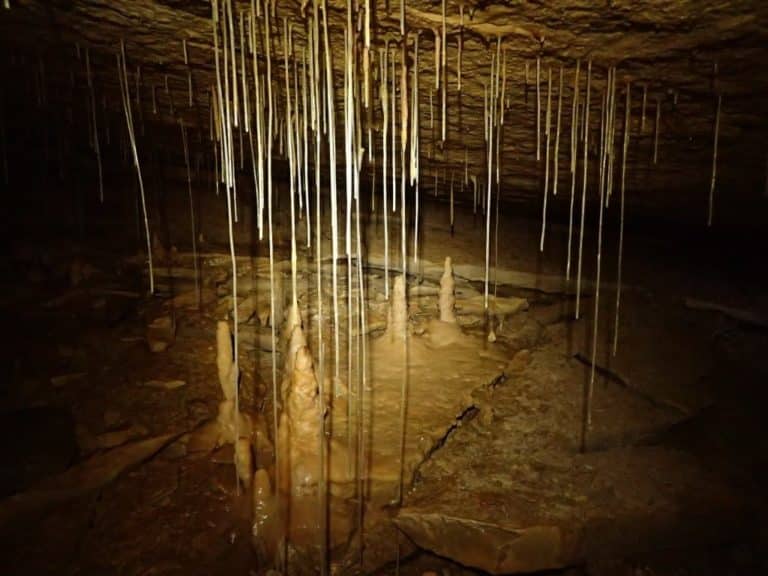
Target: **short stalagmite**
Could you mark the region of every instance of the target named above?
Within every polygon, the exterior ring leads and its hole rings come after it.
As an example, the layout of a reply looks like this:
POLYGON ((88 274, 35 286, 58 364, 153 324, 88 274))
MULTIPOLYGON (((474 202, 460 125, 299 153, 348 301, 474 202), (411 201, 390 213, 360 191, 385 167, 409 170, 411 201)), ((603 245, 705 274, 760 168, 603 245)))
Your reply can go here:
POLYGON ((455 296, 454 292, 455 286, 455 281, 453 275, 453 267, 450 257, 446 257, 444 264, 444 271, 440 281, 439 302, 440 320, 444 322, 456 323, 455 309, 455 296))

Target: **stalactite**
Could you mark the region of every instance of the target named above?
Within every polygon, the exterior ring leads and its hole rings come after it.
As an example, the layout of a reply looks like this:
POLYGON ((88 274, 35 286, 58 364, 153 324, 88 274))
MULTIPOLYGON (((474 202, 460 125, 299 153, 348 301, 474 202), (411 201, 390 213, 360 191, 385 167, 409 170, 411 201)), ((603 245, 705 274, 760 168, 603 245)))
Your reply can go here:
MULTIPOLYGON (((354 101, 353 86, 354 56, 355 44, 352 17, 352 2, 346 2, 347 21, 344 31, 345 40, 344 85, 344 104, 343 108, 344 114, 345 187, 346 195, 345 210, 346 214, 345 241, 345 253, 347 261, 347 393, 347 446, 350 453, 352 449, 352 417, 355 399, 353 395, 352 374, 353 295, 352 280, 352 239, 351 214, 352 210, 354 159, 356 155, 354 151, 354 101)), ((348 462, 350 477, 353 472, 353 459, 349 457, 348 462)))
POLYGON ((540 56, 537 56, 536 61, 536 160, 541 161, 541 108, 540 85, 540 56))
POLYGON ((402 356, 403 363, 400 402, 399 480, 397 502, 402 503, 403 495, 405 444, 407 412, 408 385, 407 338, 408 329, 407 320, 407 278, 406 233, 405 162, 405 152, 407 145, 408 111, 407 102, 407 46, 403 41, 402 48, 400 83, 401 113, 401 253, 402 274, 396 279, 393 292, 393 304, 401 308, 398 323, 403 325, 400 331, 403 345, 402 356))
POLYGON ((659 138, 660 124, 661 106, 661 102, 660 98, 656 98, 655 125, 654 132, 653 155, 653 164, 656 165, 658 161, 658 154, 659 138))
POLYGON ((190 209, 190 217, 194 274, 195 284, 195 298, 196 304, 199 310, 201 302, 200 280, 198 266, 197 243, 196 224, 193 195, 192 191, 191 174, 188 141, 184 124, 182 119, 178 119, 181 131, 182 141, 187 177, 188 196, 190 209))
POLYGON ((492 57, 490 82, 491 92, 488 98, 489 102, 487 107, 488 125, 487 179, 486 202, 485 206, 486 220, 485 266, 484 285, 484 309, 488 310, 489 282, 490 260, 490 236, 491 214, 491 192, 493 152, 493 140, 494 114, 495 106, 493 102, 494 70, 494 65, 495 53, 492 57))
POLYGON ((97 162, 99 193, 100 202, 104 204, 104 196, 103 175, 101 153, 97 123, 95 95, 91 73, 89 51, 86 47, 86 59, 87 82, 89 90, 92 119, 92 128, 93 146, 97 162))
POLYGON ((578 254, 577 275, 576 298, 575 318, 579 319, 581 292, 581 280, 585 216, 587 183, 588 165, 589 133, 589 114, 591 90, 591 77, 592 61, 588 60, 585 104, 584 135, 583 156, 583 176, 582 185, 581 208, 578 254))
POLYGON ((642 101, 641 110, 641 117, 640 130, 641 134, 645 132, 646 118, 647 94, 647 84, 643 84, 643 89, 642 101))
POLYGON ((302 69, 301 80, 302 114, 301 118, 302 142, 302 154, 304 174, 303 181, 304 200, 306 224, 307 243, 307 247, 311 248, 311 222, 310 211, 309 180, 309 159, 308 130, 307 93, 307 78, 306 51, 302 47, 302 69))
POLYGON ((441 56, 441 46, 442 38, 439 31, 437 29, 433 29, 434 43, 434 65, 435 87, 435 91, 440 91, 441 66, 442 59, 441 56))
POLYGON ((329 152, 331 215, 332 225, 333 291, 334 329, 334 377, 338 382, 339 374, 339 317, 338 294, 338 275, 337 271, 338 253, 338 216, 336 170, 336 145, 333 72, 329 36, 327 7, 326 0, 323 0, 324 43, 326 66, 326 75, 327 121, 329 134, 329 152))
POLYGON ((407 269, 407 264, 406 253, 407 249, 406 226, 407 222, 406 217, 405 192, 406 188, 406 179, 405 156, 408 144, 408 124, 409 120, 408 105, 408 98, 407 75, 408 77, 407 45, 403 41, 402 48, 402 52, 400 82, 401 142, 401 254, 402 272, 405 277, 407 269))
POLYGON ((450 192, 450 225, 451 237, 454 233, 454 176, 452 171, 451 175, 450 192))
POLYGON ((612 354, 615 358, 618 348, 618 342, 622 280, 622 271, 624 240, 625 202, 626 175, 627 159, 630 139, 631 121, 631 104, 630 83, 626 82, 626 91, 624 127, 620 189, 619 239, 618 244, 617 281, 615 311, 615 316, 612 345, 612 354))
POLYGON ((447 82, 445 81, 446 75, 447 64, 446 19, 446 0, 442 0, 442 39, 441 43, 442 47, 441 59, 442 75, 443 79, 442 88, 442 124, 441 139, 444 146, 446 141, 447 131, 447 119, 446 115, 447 103, 447 82))
POLYGON ((280 402, 280 396, 278 391, 276 350, 277 352, 276 325, 281 320, 276 317, 276 309, 274 249, 273 210, 273 183, 272 174, 273 130, 275 107, 272 90, 271 55, 271 30, 268 1, 264 0, 264 42, 266 66, 266 74, 265 81, 267 92, 268 126, 265 136, 267 144, 267 153, 265 158, 267 166, 266 186, 268 239, 269 255, 270 301, 271 362, 273 413, 273 431, 275 442, 274 467, 275 473, 275 486, 280 487, 280 473, 281 459, 277 445, 280 402))
MULTIPOLYGON (((597 337, 599 326, 599 298, 600 294, 602 245, 605 186, 605 176, 599 188, 598 227, 596 263, 596 274, 594 296, 594 305, 591 346, 591 360, 590 375, 586 397, 585 413, 582 424, 582 432, 581 445, 582 453, 587 449, 587 435, 591 427, 592 415, 592 400, 596 373, 597 351, 597 337)), ((608 159, 612 127, 612 118, 615 114, 615 68, 609 68, 605 99, 606 103, 605 108, 606 128, 604 136, 605 143, 600 160, 603 171, 608 159)))
POLYGON ((146 241, 150 286, 150 294, 154 294, 154 271, 152 257, 151 235, 149 225, 146 203, 146 198, 134 131, 134 124, 131 110, 124 41, 121 41, 121 47, 117 57, 118 71, 120 78, 120 86, 127 127, 139 186, 146 241))
POLYGON ((707 226, 711 228, 713 219, 714 205, 714 195, 716 184, 718 147, 720 126, 720 121, 722 98, 722 94, 718 94, 717 97, 716 111, 714 127, 713 146, 712 167, 709 196, 707 226))
POLYGON ((553 174, 553 196, 557 196, 559 173, 560 141, 562 107, 563 85, 563 76, 564 72, 563 67, 561 64, 559 75, 558 100, 554 151, 553 174))
POLYGON ((389 218, 388 209, 388 193, 387 186, 388 184, 387 175, 389 115, 388 71, 389 51, 388 42, 385 42, 385 46, 381 60, 381 69, 380 98, 383 116, 382 131, 382 192, 384 235, 384 276, 385 298, 389 300, 389 239, 388 222, 389 218))
POLYGON ((412 112, 410 148, 411 157, 410 174, 411 185, 415 187, 414 210, 414 224, 413 255, 414 263, 418 263, 419 223, 420 217, 419 212, 420 208, 419 179, 419 131, 420 127, 419 72, 419 60, 418 56, 419 46, 419 33, 416 32, 414 42, 414 60, 412 90, 412 112))
POLYGON ((230 62, 231 60, 232 86, 233 105, 232 112, 232 121, 233 127, 238 128, 240 115, 238 91, 237 72, 236 47, 232 9, 232 0, 225 0, 226 11, 227 15, 229 47, 231 51, 230 62))
POLYGON ((397 208, 397 196, 396 173, 397 160, 396 137, 396 103, 397 97, 395 63, 397 53, 394 49, 392 52, 391 73, 391 87, 390 96, 391 104, 391 120, 392 124, 391 129, 392 165, 392 180, 391 184, 392 200, 392 213, 396 212, 397 208))
MULTIPOLYGON (((501 66, 501 94, 499 112, 500 119, 499 123, 502 127, 504 125, 505 109, 506 87, 507 50, 505 46, 502 57, 503 55, 501 66)), ((501 42, 501 39, 498 40, 501 42)))
POLYGON ((541 229, 539 250, 543 253, 545 240, 546 226, 547 206, 549 183, 550 147, 551 133, 551 102, 552 80, 551 67, 548 67, 547 74, 548 78, 547 83, 547 94, 545 120, 545 168, 544 191, 542 215, 542 224, 541 229))
POLYGON ((464 7, 462 3, 460 6, 460 27, 457 41, 458 43, 457 66, 457 89, 460 93, 462 89, 462 62, 463 40, 464 11, 464 7))
MULTIPOLYGON (((240 51, 240 59, 241 67, 240 71, 241 79, 241 89, 243 101, 243 127, 246 133, 250 133, 250 115, 249 98, 247 86, 246 63, 245 36, 244 33, 244 12, 241 10, 239 21, 240 51)), ((244 157, 241 150, 241 158, 244 157)), ((190 99, 190 107, 191 105, 191 97, 190 99)))

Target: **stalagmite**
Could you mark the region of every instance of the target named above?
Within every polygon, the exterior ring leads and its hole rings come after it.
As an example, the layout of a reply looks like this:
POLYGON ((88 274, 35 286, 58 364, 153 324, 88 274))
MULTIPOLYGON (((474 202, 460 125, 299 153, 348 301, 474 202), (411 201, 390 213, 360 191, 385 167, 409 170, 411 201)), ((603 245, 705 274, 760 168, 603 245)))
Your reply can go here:
POLYGON ((722 98, 722 94, 718 94, 717 97, 716 113, 715 118, 713 144, 712 170, 711 174, 708 210, 707 226, 711 228, 713 219, 714 205, 714 195, 716 184, 717 166, 718 146, 720 126, 720 118, 722 98))
POLYGON ((317 452, 320 416, 316 377, 311 354, 307 346, 301 346, 296 351, 292 369, 286 376, 286 389, 285 408, 281 415, 278 436, 278 451, 284 456, 280 476, 282 480, 277 489, 285 495, 300 494, 316 486, 320 470, 319 456, 317 452))
POLYGON ((580 222, 578 256, 576 296, 575 318, 579 320, 581 293, 581 280, 585 216, 587 183, 588 165, 589 135, 589 114, 591 90, 591 75, 592 61, 589 59, 588 64, 585 103, 584 137, 583 154, 583 173, 580 222))
POLYGON ((543 253, 546 229, 547 205, 548 196, 549 180, 550 148, 551 132, 551 102, 552 80, 551 68, 548 68, 547 95, 545 123, 545 168, 544 193, 542 215, 542 224, 541 229, 539 250, 543 253))
POLYGON ((440 281, 439 304, 440 320, 444 322, 456 323, 455 308, 455 281, 453 275, 453 269, 450 257, 445 257, 444 270, 440 281))
POLYGON ((250 488, 253 475, 253 459, 251 443, 247 438, 238 438, 235 444, 235 456, 237 463, 236 467, 240 481, 246 489, 250 488))
POLYGON ((624 126, 624 137, 623 141, 620 192, 619 240, 618 245, 617 280, 614 329, 613 331, 612 354, 615 357, 617 353, 622 282, 622 267, 624 235, 625 198, 627 157, 629 147, 631 124, 631 106, 630 83, 626 82, 626 89, 625 113, 624 126))
POLYGON ((134 124, 131 110, 129 88, 128 83, 124 40, 121 43, 121 48, 117 58, 121 92, 126 121, 134 163, 138 179, 145 232, 150 285, 150 294, 154 294, 154 271, 153 267, 151 237, 149 226, 143 180, 142 176, 134 131, 134 124))
POLYGON ((217 345, 217 352, 216 359, 218 372, 219 382, 224 399, 230 401, 234 400, 238 376, 236 372, 237 367, 233 361, 232 339, 229 324, 225 321, 219 321, 217 324, 216 341, 217 345))

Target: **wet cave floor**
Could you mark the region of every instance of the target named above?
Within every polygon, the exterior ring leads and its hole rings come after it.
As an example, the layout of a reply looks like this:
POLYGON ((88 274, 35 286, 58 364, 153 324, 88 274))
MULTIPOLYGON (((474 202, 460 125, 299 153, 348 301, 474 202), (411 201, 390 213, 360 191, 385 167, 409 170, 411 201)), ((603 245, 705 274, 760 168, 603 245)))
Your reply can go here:
MULTIPOLYGON (((574 321, 575 296, 563 276, 568 229, 552 225, 544 254, 538 252, 538 221, 502 218, 498 270, 492 276, 491 314, 483 309, 484 241, 480 217, 460 210, 451 235, 446 206, 435 202, 423 211, 419 262, 409 261, 409 401, 405 452, 406 488, 401 507, 391 505, 397 486, 397 438, 402 357, 384 345, 389 307, 384 295, 381 215, 367 222, 365 280, 370 380, 363 391, 365 451, 370 463, 362 537, 356 529, 357 494, 341 488, 331 497, 331 564, 335 573, 507 573, 549 570, 571 574, 752 574, 766 569, 764 507, 759 488, 766 464, 765 427, 757 398, 768 373, 766 326, 691 306, 691 302, 724 302, 734 309, 767 310, 764 292, 756 282, 735 284, 732 275, 715 275, 681 248, 660 254, 656 237, 628 236, 617 356, 611 355, 615 302, 615 264, 606 264, 599 308, 598 368, 587 451, 580 451, 584 392, 590 373, 594 251, 587 240, 582 318, 574 321), (458 341, 445 338, 438 322, 437 291, 446 255, 454 260, 458 341)), ((45 258, 35 249, 18 253, 3 286, 0 305, 6 331, 2 432, 1 574, 260 574, 267 570, 253 544, 250 495, 237 491, 231 444, 215 448, 199 432, 215 419, 221 397, 216 367, 216 322, 231 315, 231 277, 226 246, 213 240, 199 246, 202 287, 198 309, 191 255, 182 247, 156 253, 157 295, 148 299, 142 259, 60 247, 45 258)), ((240 407, 264 428, 270 428, 272 375, 268 268, 264 247, 238 246, 241 391, 240 407)), ((346 262, 340 263, 340 381, 331 380, 331 436, 342 443, 348 438, 345 374, 359 369, 359 348, 347 356, 346 262)), ((299 306, 313 355, 317 343, 315 253, 301 241, 299 256, 299 306)), ((329 239, 323 238, 324 341, 332 341, 329 239)), ((287 305, 291 282, 288 242, 278 238, 277 266, 282 306, 287 305)), ((289 573, 315 573, 317 547, 304 544, 289 554, 289 573)), ((271 467, 270 458, 256 451, 256 467, 271 467)), ((393 267, 399 266, 399 245, 392 241, 393 267)), ((328 353, 325 370, 330 374, 335 357, 328 353)))

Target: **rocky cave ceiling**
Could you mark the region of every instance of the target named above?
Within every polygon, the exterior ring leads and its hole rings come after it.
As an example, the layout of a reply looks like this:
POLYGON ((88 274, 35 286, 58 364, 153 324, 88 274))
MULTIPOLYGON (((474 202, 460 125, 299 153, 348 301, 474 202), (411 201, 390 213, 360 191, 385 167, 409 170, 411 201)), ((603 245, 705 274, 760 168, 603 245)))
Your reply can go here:
MULTIPOLYGON (((484 87, 489 81, 492 58, 500 38, 506 64, 506 106, 500 167, 507 197, 534 197, 540 193, 544 162, 536 160, 536 57, 540 57, 542 125, 549 69, 553 75, 553 114, 561 65, 564 76, 561 170, 566 172, 573 79, 577 59, 582 63, 581 91, 587 60, 592 60, 592 132, 599 133, 600 99, 609 66, 617 66, 617 89, 622 108, 626 82, 632 85, 632 118, 628 194, 633 203, 681 210, 706 204, 711 169, 716 95, 722 94, 722 119, 720 128, 719 185, 737 203, 765 193, 768 75, 763 71, 768 53, 768 3, 758 0, 633 0, 447 1, 445 11, 447 47, 446 79, 447 137, 444 145, 435 145, 440 139, 441 103, 438 93, 433 93, 435 32, 442 33, 441 1, 406 0, 405 23, 411 51, 416 31, 419 35, 419 55, 422 179, 428 188, 436 170, 442 182, 448 181, 452 172, 462 180, 466 153, 469 172, 483 179, 486 153, 483 127, 484 87), (658 164, 651 162, 657 101, 660 107, 658 164), (461 37, 462 90, 457 87, 458 45, 461 37), (645 128, 641 131, 642 93, 647 91, 645 128), (430 100, 434 107, 434 129, 430 122, 430 100)), ((86 102, 83 50, 89 47, 95 85, 103 103, 116 114, 122 114, 115 59, 121 40, 125 41, 132 90, 139 86, 144 118, 162 125, 175 125, 179 116, 208 135, 210 88, 215 82, 210 1, 206 0, 11 0, 0 16, 6 64, 17 74, 33 78, 44 70, 48 98, 86 102), (187 106, 188 85, 181 40, 186 40, 194 90, 194 106, 187 106), (152 114, 151 91, 156 93, 157 113, 152 114), (133 77, 140 66, 140 82, 133 77)), ((270 20, 273 29, 274 87, 282 90, 282 17, 293 23, 294 45, 302 47, 312 8, 312 1, 272 0, 276 17, 270 20)), ((400 42, 400 2, 379 0, 372 13, 374 63, 387 40, 393 46, 400 42)), ((341 119, 346 4, 338 0, 328 0, 338 113, 341 119)), ((379 154, 380 104, 376 95, 370 121, 379 154)), ((249 12, 250 2, 234 1, 234 12, 249 12)))

